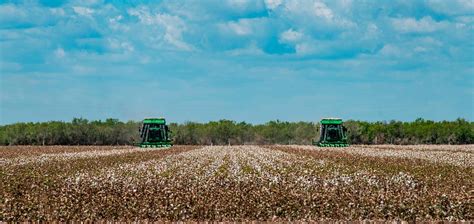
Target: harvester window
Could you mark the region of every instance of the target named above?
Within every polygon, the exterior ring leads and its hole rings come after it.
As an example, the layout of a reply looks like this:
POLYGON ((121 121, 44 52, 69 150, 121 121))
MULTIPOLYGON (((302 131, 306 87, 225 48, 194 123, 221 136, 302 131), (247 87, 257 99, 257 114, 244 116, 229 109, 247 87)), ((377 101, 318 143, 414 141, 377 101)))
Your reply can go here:
POLYGON ((329 125, 328 129, 327 130, 327 136, 329 141, 332 140, 337 140, 341 138, 340 133, 341 133, 339 127, 336 125, 329 125))

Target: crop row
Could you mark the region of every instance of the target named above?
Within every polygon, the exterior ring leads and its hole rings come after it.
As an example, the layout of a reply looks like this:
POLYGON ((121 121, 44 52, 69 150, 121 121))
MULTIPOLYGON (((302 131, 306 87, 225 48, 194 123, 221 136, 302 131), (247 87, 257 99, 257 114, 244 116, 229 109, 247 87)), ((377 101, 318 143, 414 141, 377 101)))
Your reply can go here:
POLYGON ((52 161, 66 161, 78 159, 95 159, 106 156, 113 156, 132 153, 140 152, 140 153, 144 152, 162 150, 159 148, 141 148, 126 146, 124 147, 117 147, 102 149, 98 147, 94 147, 88 148, 91 150, 78 150, 73 152, 53 153, 46 153, 38 154, 32 153, 27 155, 10 158, 0 158, 0 165, 5 166, 19 166, 31 163, 48 163, 52 161))
POLYGON ((458 145, 454 146, 450 145, 441 146, 437 145, 413 145, 409 146, 387 145, 358 145, 341 148, 321 148, 308 145, 304 146, 298 145, 290 145, 289 148, 323 151, 328 151, 332 153, 339 152, 368 157, 390 158, 417 159, 435 163, 448 164, 457 166, 474 167, 474 145, 458 145))
POLYGON ((473 220, 472 204, 473 174, 471 163, 466 163, 459 166, 450 163, 421 159, 416 156, 409 158, 393 156, 377 156, 351 152, 358 149, 341 150, 291 146, 210 146, 199 148, 178 146, 171 149, 133 152, 96 157, 76 157, 66 160, 51 160, 46 163, 26 163, 21 165, 3 164, 0 178, 4 186, 2 190, 2 220, 12 221, 25 220, 211 220, 225 221, 246 220, 320 220, 324 219, 339 220, 383 219, 400 220, 473 220))
POLYGON ((49 154, 70 153, 74 153, 92 151, 104 151, 118 149, 126 149, 135 148, 132 146, 0 146, 0 158, 5 159, 9 158, 24 157, 29 157, 40 156, 49 154))

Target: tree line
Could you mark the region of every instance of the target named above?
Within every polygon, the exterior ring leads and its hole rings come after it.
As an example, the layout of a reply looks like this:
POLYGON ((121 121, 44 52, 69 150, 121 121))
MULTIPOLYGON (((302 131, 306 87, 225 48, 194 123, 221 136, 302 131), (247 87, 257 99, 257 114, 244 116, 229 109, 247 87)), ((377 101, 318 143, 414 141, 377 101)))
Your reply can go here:
MULTIPOLYGON (((115 119, 97 120, 91 121, 81 118, 75 118, 69 122, 60 121, 16 123, 0 126, 0 145, 131 145, 139 142, 138 130, 141 122, 132 121, 124 122, 115 119)), ((171 135, 175 144, 201 145, 274 144, 311 144, 312 140, 319 136, 319 123, 311 122, 302 122, 270 121, 264 124, 255 125, 244 122, 237 122, 229 120, 222 120, 203 123, 196 122, 174 123, 170 124, 171 135)), ((344 122, 347 132, 348 139, 351 144, 474 144, 474 123, 461 118, 453 121, 435 121, 420 119, 410 122, 393 121, 385 122, 373 122, 350 120, 344 122)))

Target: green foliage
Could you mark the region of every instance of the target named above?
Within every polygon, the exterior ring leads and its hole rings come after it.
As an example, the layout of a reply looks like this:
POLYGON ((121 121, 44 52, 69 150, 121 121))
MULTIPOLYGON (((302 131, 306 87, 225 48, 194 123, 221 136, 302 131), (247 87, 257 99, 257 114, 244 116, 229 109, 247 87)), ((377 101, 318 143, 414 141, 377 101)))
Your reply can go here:
POLYGON ((0 145, 127 145, 133 143, 138 137, 138 129, 139 123, 130 121, 126 123, 120 121, 116 119, 108 119, 105 121, 94 121, 90 122, 86 119, 79 118, 75 118, 70 122, 54 121, 34 123, 17 123, 9 125, 0 126, 0 145))
MULTIPOLYGON (((34 123, 18 123, 0 126, 0 145, 132 145, 138 140, 138 129, 140 122, 131 121, 127 122, 122 122, 116 119, 111 119, 92 121, 81 118, 75 118, 70 122, 54 121, 34 123)), ((237 122, 229 120, 222 120, 205 123, 187 122, 182 124, 170 123, 171 134, 175 144, 202 145, 271 144, 310 144, 312 139, 318 136, 319 124, 311 122, 299 122, 271 121, 264 124, 253 125, 245 122, 237 122)), ((474 122, 470 122, 464 119, 458 119, 454 121, 444 121, 436 122, 419 118, 412 122, 391 121, 387 122, 372 122, 349 120, 344 123, 348 130, 348 138, 351 144, 474 144, 474 122)))

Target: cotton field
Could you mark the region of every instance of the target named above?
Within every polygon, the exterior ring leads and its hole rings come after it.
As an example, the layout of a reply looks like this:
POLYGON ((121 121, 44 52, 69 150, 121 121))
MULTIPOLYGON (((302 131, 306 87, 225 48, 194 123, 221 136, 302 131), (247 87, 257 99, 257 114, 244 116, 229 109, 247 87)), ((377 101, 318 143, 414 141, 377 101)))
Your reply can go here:
POLYGON ((151 221, 296 221, 343 220, 383 220, 432 221, 437 220, 474 221, 473 197, 474 191, 474 146, 393 146, 389 145, 371 146, 356 146, 345 148, 322 148, 292 145, 288 146, 177 146, 167 149, 143 149, 131 147, 75 147, 0 147, 0 177, 1 205, 0 221, 26 221, 31 220, 54 221, 78 220, 151 221))

